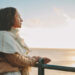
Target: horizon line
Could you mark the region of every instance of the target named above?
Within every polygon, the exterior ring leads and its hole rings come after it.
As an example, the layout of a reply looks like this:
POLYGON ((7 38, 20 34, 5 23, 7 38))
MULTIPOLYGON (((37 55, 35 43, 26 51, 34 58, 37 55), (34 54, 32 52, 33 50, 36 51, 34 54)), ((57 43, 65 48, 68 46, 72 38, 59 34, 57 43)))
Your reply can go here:
POLYGON ((44 48, 34 47, 30 47, 30 49, 49 49, 54 50, 55 49, 60 50, 58 49, 65 50, 63 49, 68 50, 75 50, 75 48, 44 48))

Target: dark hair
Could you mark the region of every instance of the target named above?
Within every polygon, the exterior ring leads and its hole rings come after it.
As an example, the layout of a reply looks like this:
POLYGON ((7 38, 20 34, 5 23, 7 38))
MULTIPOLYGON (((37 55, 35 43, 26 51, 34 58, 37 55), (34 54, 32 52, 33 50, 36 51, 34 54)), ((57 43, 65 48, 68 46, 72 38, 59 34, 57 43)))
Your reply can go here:
POLYGON ((8 8, 4 8, 0 9, 0 30, 5 30, 10 31, 12 26, 14 25, 15 19, 14 17, 16 12, 16 8, 10 7, 6 7, 8 8))

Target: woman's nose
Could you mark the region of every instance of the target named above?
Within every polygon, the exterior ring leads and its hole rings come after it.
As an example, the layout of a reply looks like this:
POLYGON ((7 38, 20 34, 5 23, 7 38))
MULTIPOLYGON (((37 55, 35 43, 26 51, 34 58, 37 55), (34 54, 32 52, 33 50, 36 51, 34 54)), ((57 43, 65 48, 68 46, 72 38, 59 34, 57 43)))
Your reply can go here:
POLYGON ((23 22, 23 20, 24 19, 20 18, 20 21, 23 22))

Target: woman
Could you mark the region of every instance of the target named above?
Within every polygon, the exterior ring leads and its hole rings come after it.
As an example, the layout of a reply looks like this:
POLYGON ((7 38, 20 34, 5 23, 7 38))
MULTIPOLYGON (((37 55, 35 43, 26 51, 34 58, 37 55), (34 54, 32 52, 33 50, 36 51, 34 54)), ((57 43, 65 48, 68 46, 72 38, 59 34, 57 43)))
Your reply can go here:
MULTIPOLYGON (((25 75, 29 75, 28 68, 31 66, 33 66, 37 63, 35 62, 38 62, 40 58, 41 57, 37 56, 30 57, 26 55, 29 51, 28 47, 26 45, 23 40, 19 35, 18 33, 18 29, 16 28, 21 28, 21 25, 23 21, 20 16, 16 8, 11 7, 7 7, 7 8, 0 9, 0 70, 2 74, 0 75, 12 75, 10 74, 15 75, 22 75, 20 74, 25 75), (3 67, 1 66, 4 65, 3 67), (7 66, 7 70, 6 68, 7 66)), ((45 65, 46 63, 50 62, 50 59, 45 57, 43 58, 44 60, 45 65)))

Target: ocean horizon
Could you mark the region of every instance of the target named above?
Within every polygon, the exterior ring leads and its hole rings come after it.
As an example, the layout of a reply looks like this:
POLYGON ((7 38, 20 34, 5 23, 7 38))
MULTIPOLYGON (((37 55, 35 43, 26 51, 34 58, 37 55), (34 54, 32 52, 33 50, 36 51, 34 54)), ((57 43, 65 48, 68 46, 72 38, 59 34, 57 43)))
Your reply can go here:
MULTIPOLYGON (((31 56, 36 56, 47 57, 51 59, 51 62, 47 64, 54 65, 64 66, 75 67, 75 49, 65 48, 30 48, 31 50, 32 51, 28 54, 31 56)), ((75 73, 73 72, 62 71, 49 69, 45 69, 45 75, 74 75, 75 73)), ((30 73, 30 75, 38 75, 38 69, 33 67, 30 73)))

